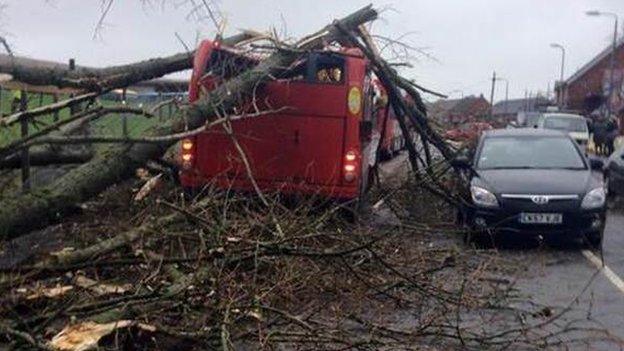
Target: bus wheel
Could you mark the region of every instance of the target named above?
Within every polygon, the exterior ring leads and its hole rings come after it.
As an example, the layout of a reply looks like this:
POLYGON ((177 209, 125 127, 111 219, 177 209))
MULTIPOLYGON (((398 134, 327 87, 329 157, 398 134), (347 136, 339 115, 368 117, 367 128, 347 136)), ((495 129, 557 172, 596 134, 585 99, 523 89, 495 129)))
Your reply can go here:
POLYGON ((360 199, 355 199, 346 202, 339 205, 339 216, 347 222, 350 223, 357 223, 360 219, 360 199))
POLYGON ((188 201, 193 201, 200 193, 200 189, 195 187, 183 187, 183 195, 185 200, 188 201))
POLYGON ((392 157, 392 152, 385 148, 380 150, 380 160, 382 161, 386 161, 391 159, 392 157))

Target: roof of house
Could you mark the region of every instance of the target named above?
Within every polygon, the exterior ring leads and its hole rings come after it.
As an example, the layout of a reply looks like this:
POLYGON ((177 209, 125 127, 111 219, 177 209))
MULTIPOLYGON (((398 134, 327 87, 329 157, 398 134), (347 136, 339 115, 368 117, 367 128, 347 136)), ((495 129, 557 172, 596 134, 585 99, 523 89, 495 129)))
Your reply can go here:
POLYGON ((535 97, 537 98, 525 99, 512 99, 505 101, 500 101, 494 104, 492 111, 493 115, 510 114, 516 114, 522 111, 533 111, 537 110, 539 106, 542 106, 550 104, 550 100, 549 100, 544 97, 535 97))
POLYGON ((432 103, 428 106, 428 111, 431 116, 437 117, 441 115, 456 114, 460 114, 468 112, 472 107, 474 102, 481 99, 486 100, 481 96, 469 96, 459 99, 441 99, 436 101, 432 103))
MULTIPOLYGON (((612 44, 610 44, 596 56, 591 60, 579 69, 571 76, 565 80, 566 85, 570 84, 582 77, 586 73, 590 70, 596 65, 606 58, 611 54, 613 50, 612 48, 612 44)), ((624 43, 624 38, 620 38, 616 45, 617 49, 620 49, 624 43)))

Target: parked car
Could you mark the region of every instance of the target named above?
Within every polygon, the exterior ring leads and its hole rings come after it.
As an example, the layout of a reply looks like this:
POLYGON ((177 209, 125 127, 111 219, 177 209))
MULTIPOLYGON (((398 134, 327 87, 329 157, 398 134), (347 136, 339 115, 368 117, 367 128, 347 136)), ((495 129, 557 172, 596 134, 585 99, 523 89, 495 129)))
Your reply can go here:
POLYGON ((607 185, 609 195, 624 195, 624 147, 622 147, 613 153, 607 161, 605 168, 605 181, 607 185))
POLYGON ((540 117, 541 117, 541 113, 539 112, 533 112, 521 111, 517 113, 516 121, 518 126, 521 127, 533 128, 536 127, 540 117))
POLYGON ((572 139, 574 139, 581 147, 584 152, 586 152, 590 136, 588 125, 586 118, 580 115, 567 113, 545 113, 540 116, 538 123, 538 128, 558 130, 568 133, 572 139))
POLYGON ((464 155, 454 160, 456 166, 471 169, 469 177, 472 205, 463 209, 461 219, 472 230, 468 240, 475 240, 480 243, 487 243, 493 235, 498 237, 534 235, 549 238, 584 238, 593 245, 598 246, 602 242, 606 212, 606 197, 602 174, 603 161, 596 159, 589 160, 569 135, 558 131, 522 128, 486 131, 480 139, 473 160, 469 161, 464 155))

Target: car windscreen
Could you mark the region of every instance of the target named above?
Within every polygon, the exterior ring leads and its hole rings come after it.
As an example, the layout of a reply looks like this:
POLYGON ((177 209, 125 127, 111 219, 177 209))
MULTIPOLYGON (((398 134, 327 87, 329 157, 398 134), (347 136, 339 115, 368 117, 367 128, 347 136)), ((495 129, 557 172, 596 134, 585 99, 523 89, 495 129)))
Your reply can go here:
POLYGON ((565 131, 570 132, 587 132, 587 124, 585 119, 581 118, 559 117, 549 117, 544 120, 544 128, 548 129, 552 129, 565 131))
POLYGON ((533 169, 586 169, 585 163, 582 157, 574 145, 572 140, 566 137, 550 136, 499 136, 485 138, 478 157, 477 164, 477 169, 533 169))

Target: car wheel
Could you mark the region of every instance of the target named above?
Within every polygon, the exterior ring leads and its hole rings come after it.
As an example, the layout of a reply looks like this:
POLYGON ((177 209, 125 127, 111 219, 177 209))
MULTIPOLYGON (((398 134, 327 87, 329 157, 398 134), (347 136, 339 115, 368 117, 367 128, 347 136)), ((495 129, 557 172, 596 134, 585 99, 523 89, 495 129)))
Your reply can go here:
POLYGON ((606 181, 607 187, 607 195, 611 197, 615 197, 616 194, 617 196, 615 189, 617 187, 615 187, 611 178, 607 176, 607 183, 606 181))
POLYGON ((200 194, 200 188, 194 187, 183 187, 183 196, 186 201, 190 201, 191 202, 195 200, 200 194))
POLYGON ((456 211, 455 218, 455 225, 461 228, 465 228, 468 222, 466 216, 467 218, 467 216, 464 210, 460 208, 459 207, 456 211))
POLYGON ((597 249, 601 248, 603 237, 603 232, 601 231, 599 232, 593 233, 589 233, 586 237, 588 243, 592 248, 597 249))
POLYGON ((495 246, 495 235, 485 231, 479 231, 472 228, 468 228, 464 234, 464 241, 466 245, 472 245, 478 249, 487 249, 491 248, 495 246))
POLYGON ((610 178, 608 174, 608 173, 605 172, 603 176, 603 179, 604 189, 608 200, 609 199, 613 197, 613 193, 610 178))

